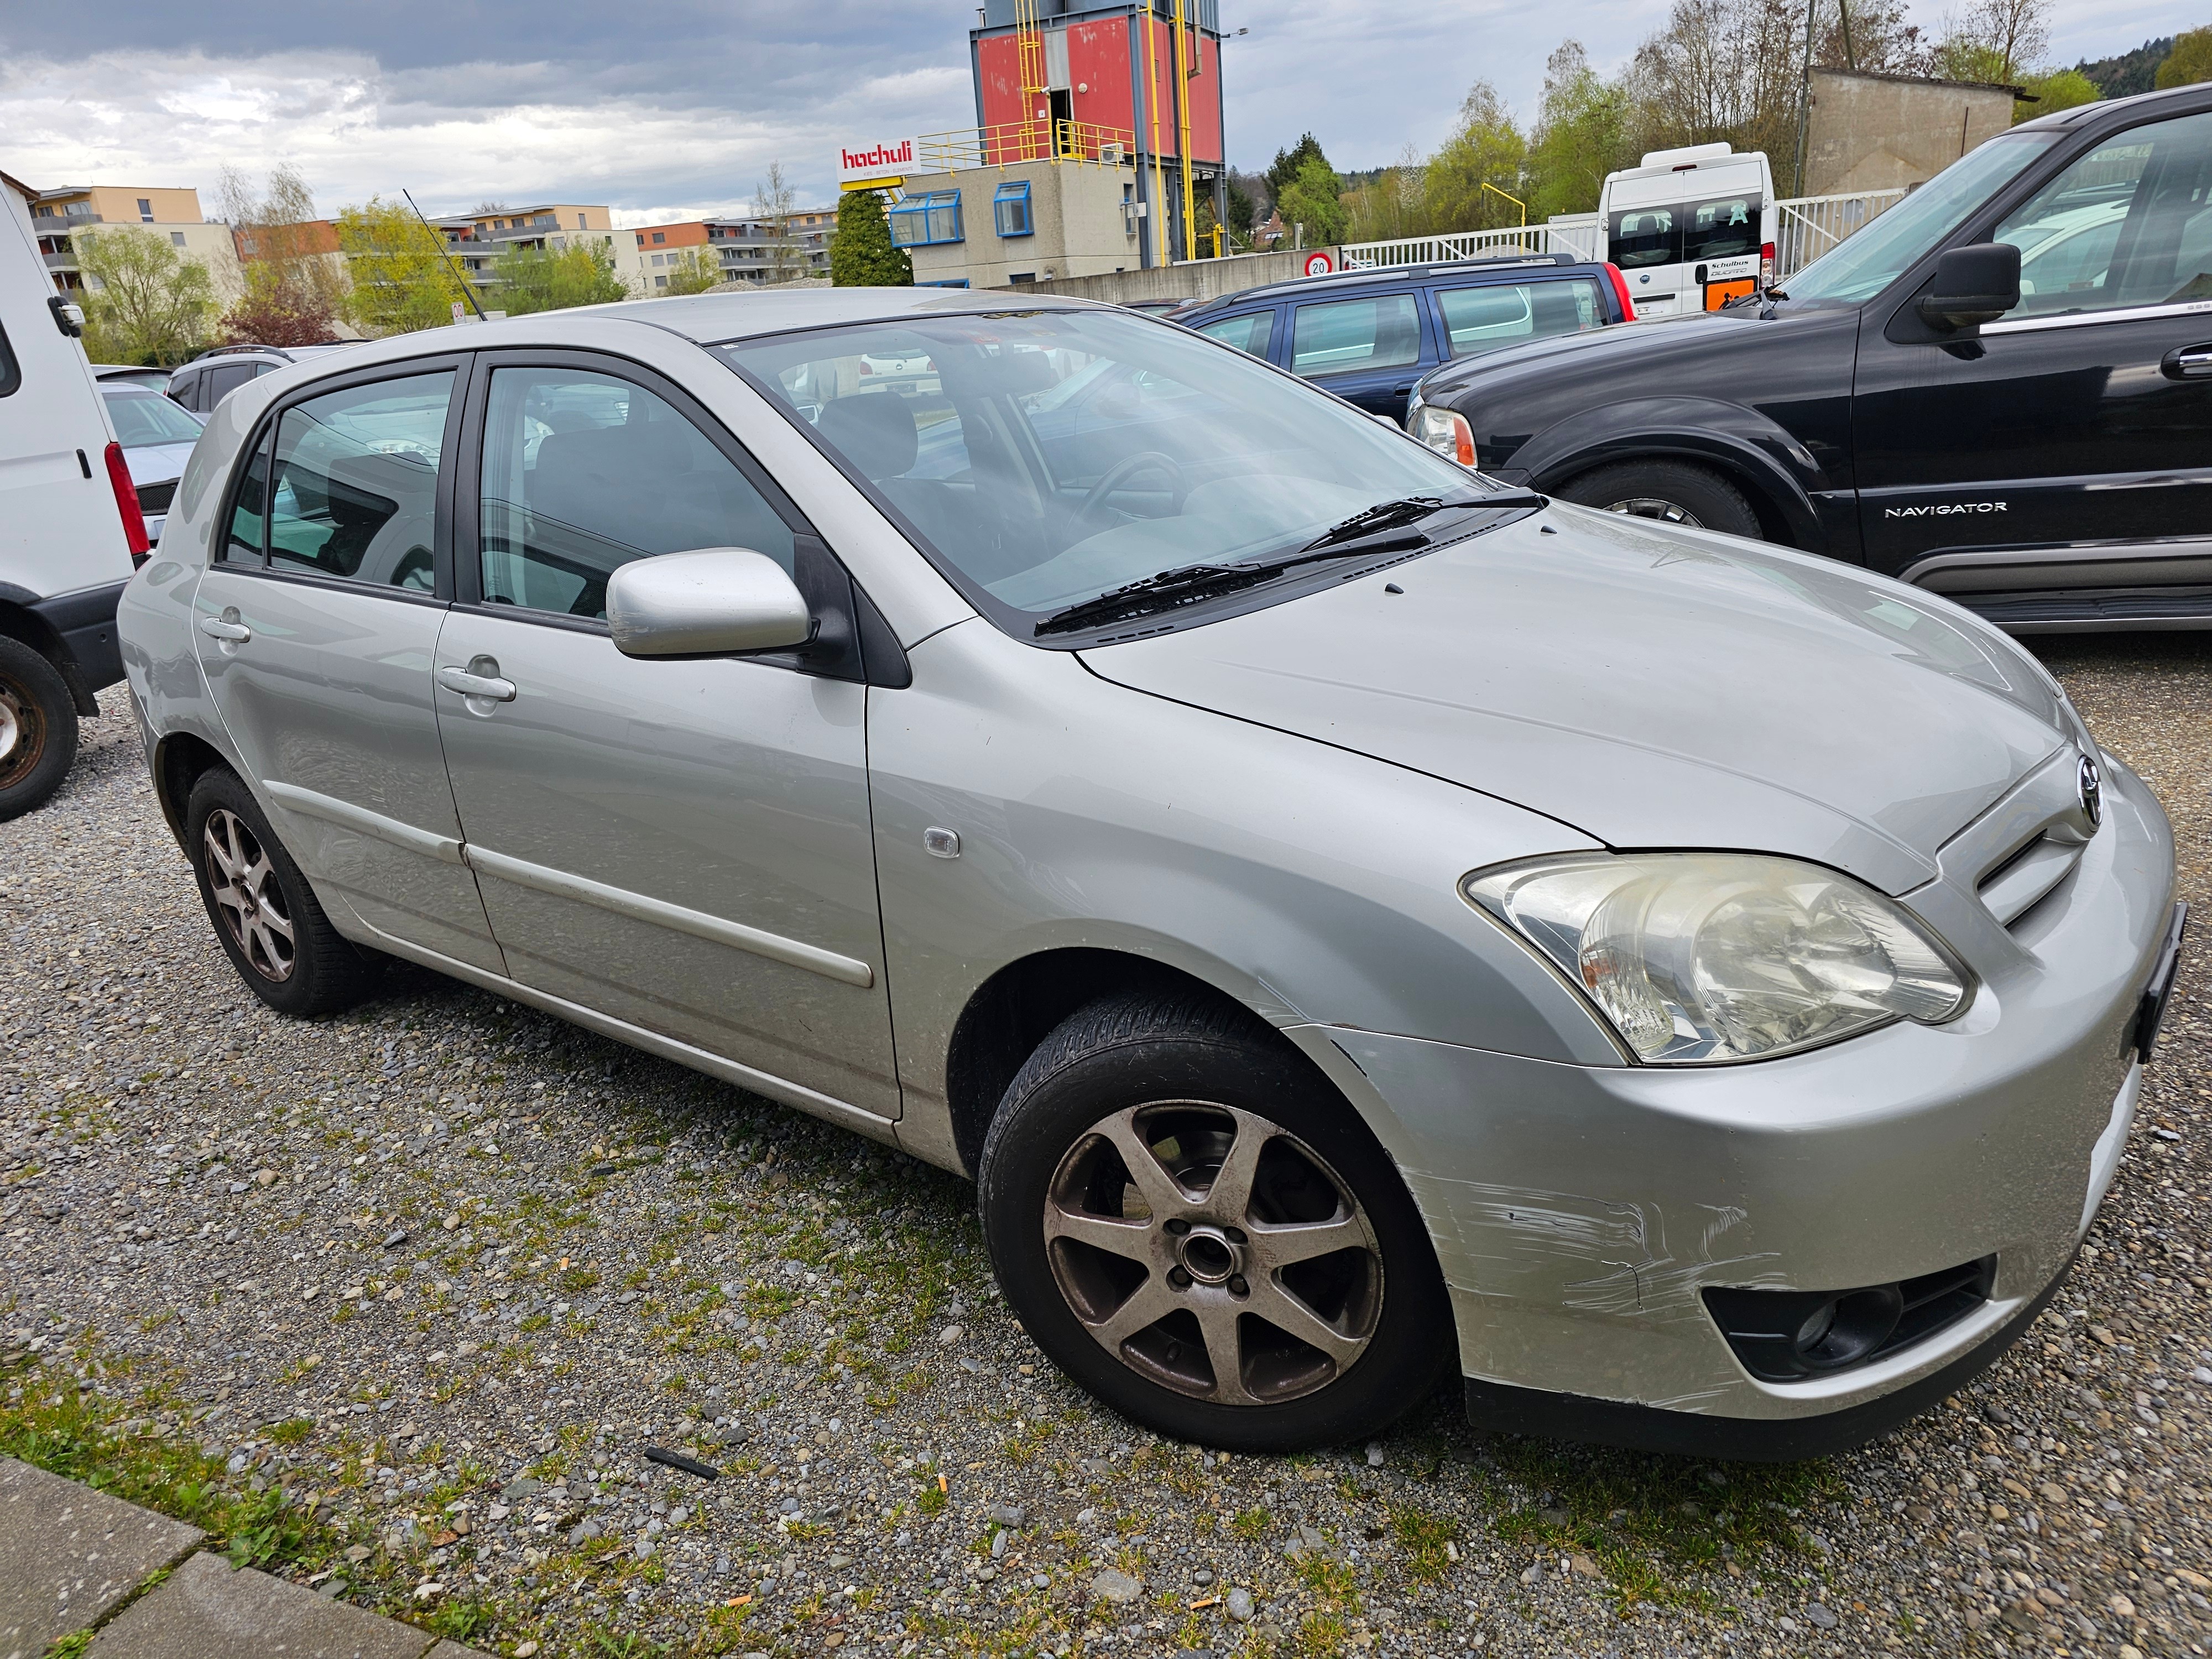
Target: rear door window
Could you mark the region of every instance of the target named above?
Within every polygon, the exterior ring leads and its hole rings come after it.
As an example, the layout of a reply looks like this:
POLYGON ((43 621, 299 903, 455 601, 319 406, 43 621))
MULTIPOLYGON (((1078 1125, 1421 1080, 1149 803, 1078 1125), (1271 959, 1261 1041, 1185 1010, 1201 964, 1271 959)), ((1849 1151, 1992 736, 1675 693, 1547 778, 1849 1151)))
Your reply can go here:
POLYGON ((1760 202, 1756 195, 1741 195, 1694 204, 1684 210, 1682 260, 1689 263, 1707 262, 1759 253, 1761 246, 1760 202))
POLYGON ((1580 277, 1511 284, 1492 284, 1439 292, 1437 301, 1451 356, 1465 357, 1532 339, 1577 332, 1602 326, 1607 320, 1595 282, 1580 277))
POLYGON ((1322 378, 1334 374, 1417 363, 1420 355, 1420 330, 1413 295, 1401 293, 1296 307, 1293 328, 1293 371, 1303 376, 1322 378))
POLYGON ((427 592, 434 592, 436 483, 454 376, 451 369, 348 387, 286 409, 278 425, 270 518, 270 568, 427 592))
POLYGON ((1680 209, 1672 206, 1656 206, 1623 210, 1612 214, 1609 224, 1609 257, 1612 263, 1626 270, 1679 263, 1681 258, 1680 209))
POLYGON ((1200 325, 1198 331, 1264 361, 1268 358, 1275 313, 1270 309, 1226 318, 1200 325))
POLYGON ((201 402, 198 407, 204 411, 210 410, 232 391, 253 378, 253 367, 250 364, 227 364, 203 372, 201 378, 201 402))

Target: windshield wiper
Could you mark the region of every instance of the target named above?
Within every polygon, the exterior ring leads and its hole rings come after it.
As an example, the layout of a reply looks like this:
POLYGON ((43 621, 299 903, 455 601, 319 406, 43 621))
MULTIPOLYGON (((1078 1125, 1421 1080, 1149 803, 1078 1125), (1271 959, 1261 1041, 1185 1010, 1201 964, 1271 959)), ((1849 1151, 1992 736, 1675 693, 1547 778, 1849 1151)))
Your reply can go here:
POLYGON ((1445 503, 1437 497, 1413 497, 1382 503, 1339 523, 1315 541, 1285 556, 1254 562, 1199 563, 1169 570, 1110 591, 1048 616, 1034 626, 1035 636, 1069 632, 1249 588, 1301 566, 1331 560, 1417 550, 1430 544, 1430 537, 1410 529, 1411 525, 1446 508, 1517 508, 1546 506, 1548 499, 1532 491, 1514 489, 1445 503))

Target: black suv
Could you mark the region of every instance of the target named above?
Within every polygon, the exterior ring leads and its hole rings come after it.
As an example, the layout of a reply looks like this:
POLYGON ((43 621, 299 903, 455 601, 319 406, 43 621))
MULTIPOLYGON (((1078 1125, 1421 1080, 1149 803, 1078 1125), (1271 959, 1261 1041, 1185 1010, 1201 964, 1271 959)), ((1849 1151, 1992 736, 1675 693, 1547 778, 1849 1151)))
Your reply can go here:
POLYGON ((1860 563, 1952 597, 2011 630, 2212 625, 2212 86, 2198 86, 2062 112, 2024 125, 1979 147, 1776 289, 1722 311, 1534 344, 1437 371, 1419 386, 1407 422, 1416 436, 1494 475, 1593 506, 1757 537, 1860 563))
POLYGON ((1607 264, 1577 262, 1570 257, 1517 253, 1409 267, 1387 267, 1297 279, 1231 295, 1176 312, 1172 319, 1289 370, 1376 414, 1401 421, 1415 383, 1435 366, 1534 340, 1595 331, 1633 317, 1621 273, 1607 264))

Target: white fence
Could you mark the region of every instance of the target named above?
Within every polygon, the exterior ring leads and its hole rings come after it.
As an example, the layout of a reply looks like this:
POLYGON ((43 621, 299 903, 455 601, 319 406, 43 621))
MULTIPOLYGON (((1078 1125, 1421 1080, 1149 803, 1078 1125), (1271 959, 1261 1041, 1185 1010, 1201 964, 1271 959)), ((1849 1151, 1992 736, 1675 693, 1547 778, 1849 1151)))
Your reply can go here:
MULTIPOLYGON (((1345 245, 1342 251, 1346 268, 1412 265, 1519 253, 1565 254, 1585 261, 1605 258, 1605 229, 1595 215, 1581 215, 1522 228, 1459 233, 1411 239, 1345 245)), ((1796 272, 1905 198, 1905 191, 1899 190, 1777 200, 1777 278, 1796 272)))

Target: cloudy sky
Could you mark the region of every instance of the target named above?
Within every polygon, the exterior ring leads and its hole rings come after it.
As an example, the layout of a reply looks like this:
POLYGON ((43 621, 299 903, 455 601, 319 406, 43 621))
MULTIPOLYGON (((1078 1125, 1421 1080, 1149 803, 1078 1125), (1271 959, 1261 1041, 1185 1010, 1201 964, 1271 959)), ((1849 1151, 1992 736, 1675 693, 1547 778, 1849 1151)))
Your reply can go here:
MULTIPOLYGON (((975 0, 654 0, 648 4, 566 0, 103 0, 100 5, 22 0, 0 9, 0 168, 33 184, 198 185, 209 208, 225 164, 253 173, 287 159, 301 167, 324 212, 406 185, 428 211, 465 210, 483 200, 607 203, 629 224, 744 204, 771 161, 781 161, 805 201, 832 197, 836 145, 855 137, 945 130, 974 122, 965 44, 975 0)), ((1310 127, 1340 168, 1376 166, 1438 143, 1470 82, 1488 78, 1525 118, 1534 112, 1545 56, 1568 33, 1608 68, 1664 21, 1668 0, 1565 0, 1539 8, 1512 0, 1221 0, 1225 27, 1249 29, 1226 53, 1231 160, 1254 167, 1310 127)), ((2102 56, 2203 21, 2200 6, 2179 0, 2059 0, 2053 59, 2102 56)), ((1943 0, 1918 0, 1927 23, 1938 21, 1943 0)))

